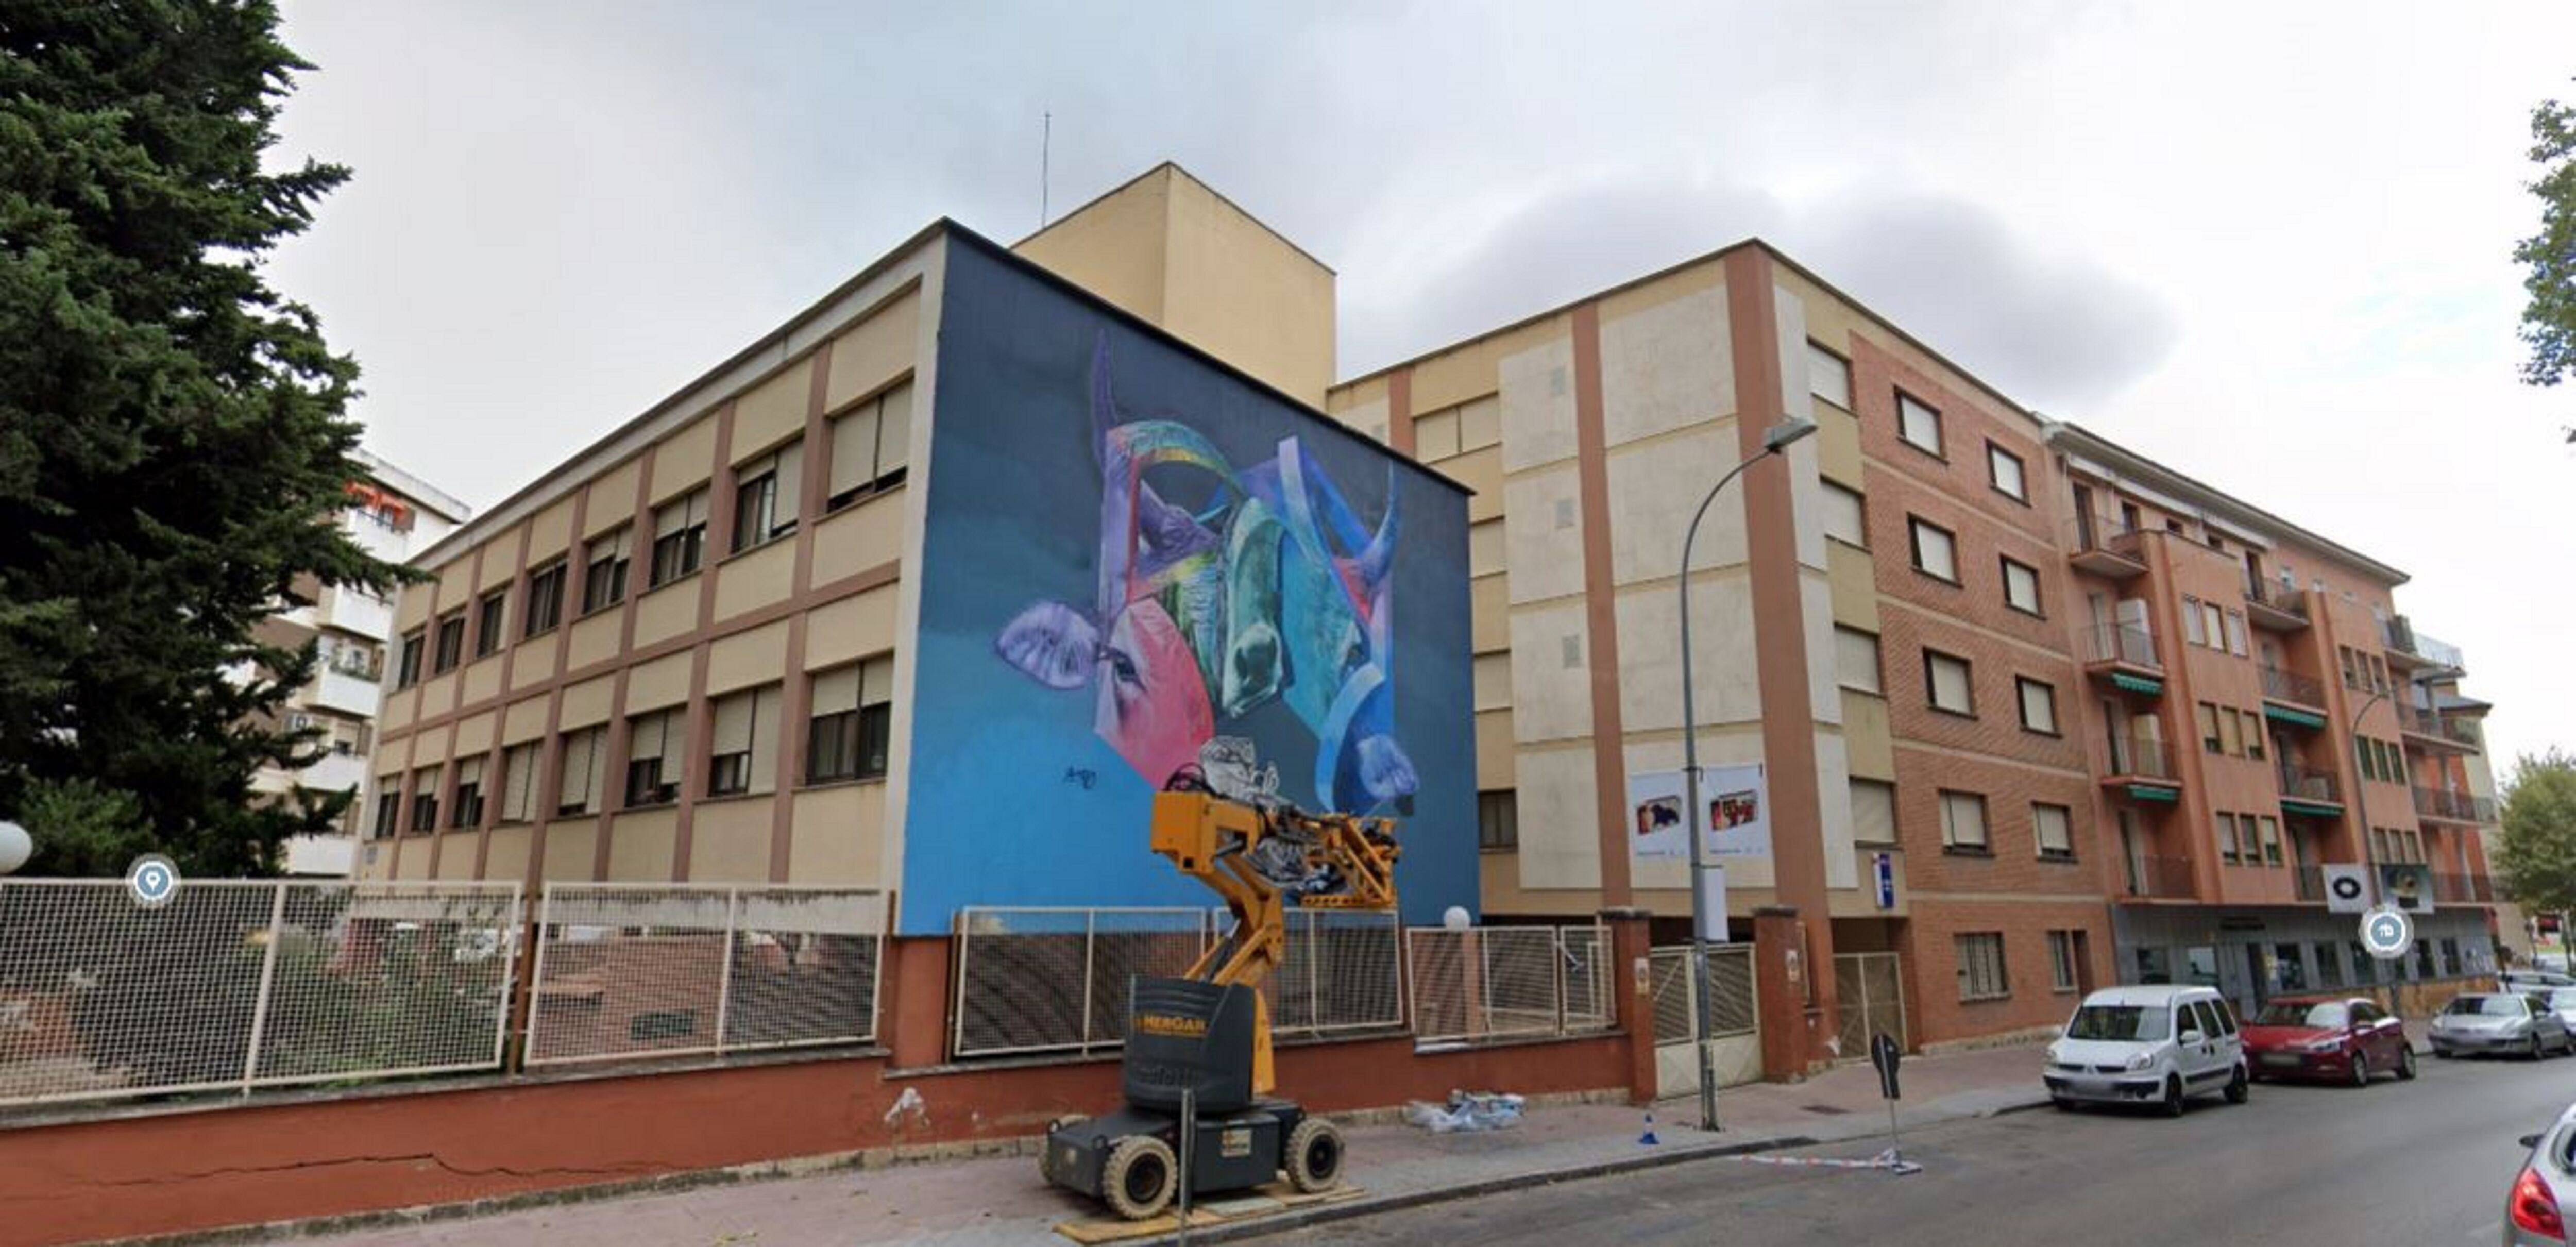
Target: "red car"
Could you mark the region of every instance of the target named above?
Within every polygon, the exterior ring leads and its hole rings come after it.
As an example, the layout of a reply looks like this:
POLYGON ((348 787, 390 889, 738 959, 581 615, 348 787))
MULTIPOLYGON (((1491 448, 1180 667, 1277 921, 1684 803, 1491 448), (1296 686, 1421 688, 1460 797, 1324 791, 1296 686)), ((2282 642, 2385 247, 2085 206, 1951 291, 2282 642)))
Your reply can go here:
POLYGON ((2415 1077, 2415 1057, 2401 1021, 2367 998, 2285 998, 2272 1001, 2241 1032, 2252 1078, 2340 1080, 2357 1086, 2366 1084, 2374 1073, 2391 1072, 2402 1080, 2415 1077))

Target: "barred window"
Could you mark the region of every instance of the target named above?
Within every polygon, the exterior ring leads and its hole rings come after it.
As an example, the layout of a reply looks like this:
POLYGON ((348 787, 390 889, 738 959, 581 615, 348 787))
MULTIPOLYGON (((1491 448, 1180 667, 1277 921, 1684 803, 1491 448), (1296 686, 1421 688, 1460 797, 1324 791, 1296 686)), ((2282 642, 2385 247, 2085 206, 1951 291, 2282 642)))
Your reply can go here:
POLYGON ((2002 935, 1999 931, 1955 934, 1954 942, 1960 1001, 1972 1001, 2005 998, 2010 995, 2002 935))

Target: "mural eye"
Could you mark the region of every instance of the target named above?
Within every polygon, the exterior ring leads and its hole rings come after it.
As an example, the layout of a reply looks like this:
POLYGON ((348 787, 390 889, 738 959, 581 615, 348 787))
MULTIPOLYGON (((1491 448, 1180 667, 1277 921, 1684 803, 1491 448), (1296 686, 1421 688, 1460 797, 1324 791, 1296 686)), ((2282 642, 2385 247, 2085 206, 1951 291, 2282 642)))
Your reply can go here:
POLYGON ((1109 665, 1113 677, 1123 684, 1134 685, 1141 684, 1138 668, 1132 659, 1123 651, 1114 647, 1104 647, 1103 660, 1109 665))

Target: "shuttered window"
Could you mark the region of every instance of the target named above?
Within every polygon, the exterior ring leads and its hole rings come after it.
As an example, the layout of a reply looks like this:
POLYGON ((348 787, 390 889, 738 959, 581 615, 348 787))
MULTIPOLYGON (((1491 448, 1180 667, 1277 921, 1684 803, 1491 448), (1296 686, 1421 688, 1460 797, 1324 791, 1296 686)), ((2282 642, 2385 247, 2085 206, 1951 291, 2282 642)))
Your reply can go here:
POLYGON ((687 728, 684 706, 631 717, 623 804, 629 808, 676 802, 685 770, 687 728))
POLYGON ((1836 666, 1838 683, 1842 688, 1875 694, 1883 694, 1879 641, 1877 635, 1846 627, 1836 626, 1836 666))
POLYGON ((1808 381, 1811 394, 1847 411, 1852 408, 1850 365, 1840 356, 1811 341, 1808 345, 1808 381))
POLYGON ((1856 547, 1867 548, 1864 499, 1862 495, 1830 481, 1822 481, 1822 529, 1826 536, 1856 547))
POLYGON ((710 748, 708 794, 712 796, 770 792, 774 787, 780 692, 776 684, 729 694, 714 703, 710 748))
POLYGON ((908 462, 913 386, 907 381, 834 417, 831 427, 831 460, 826 511, 837 511, 870 494, 891 488, 903 480, 908 462))
POLYGON ((485 759, 480 755, 459 759, 455 766, 455 784, 450 823, 451 828, 479 827, 484 807, 482 777, 485 759))
POLYGON ((1983 850, 1988 847, 1985 800, 1981 795, 1959 792, 1943 791, 1939 795, 1945 847, 1983 850))
POLYGON ((1897 844, 1894 790, 1891 784, 1874 780, 1854 779, 1850 781, 1850 792, 1854 841, 1861 844, 1897 844))
POLYGON ((2074 855, 2071 834, 2071 811, 2069 807, 2044 803, 2032 805, 2032 819, 2034 839, 2038 855, 2044 858, 2071 859, 2074 855))
POLYGON ((542 756, 541 743, 533 741, 508 747, 503 754, 503 800, 498 820, 504 824, 532 822, 535 816, 535 799, 542 756))
POLYGON ((881 777, 887 773, 894 663, 892 655, 883 655, 864 662, 813 675, 806 782, 813 783, 881 777))
POLYGON ((1935 709, 1963 715, 1973 715, 1972 668, 1966 660, 1926 649, 1924 656, 1927 701, 1935 709))
POLYGON ((557 816, 579 816, 600 810, 599 772, 604 763, 605 727, 591 727, 565 733, 562 738, 561 778, 555 812, 557 816))

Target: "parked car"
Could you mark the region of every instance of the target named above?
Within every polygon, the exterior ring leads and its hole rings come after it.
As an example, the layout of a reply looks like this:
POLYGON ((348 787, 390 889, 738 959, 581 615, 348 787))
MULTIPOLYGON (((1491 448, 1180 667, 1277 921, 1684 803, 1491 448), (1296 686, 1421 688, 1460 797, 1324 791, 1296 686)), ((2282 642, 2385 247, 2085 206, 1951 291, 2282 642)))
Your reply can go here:
POLYGON ((2559 987, 2546 993, 2547 1005, 2572 1031, 2576 1031, 2576 987, 2559 987))
POLYGON ((2503 972, 2499 977, 2500 989, 2510 992, 2546 992, 2560 988, 2576 987, 2576 977, 2561 973, 2537 970, 2514 970, 2503 972))
POLYGON ((2188 1097, 2217 1091, 2233 1104, 2247 1100, 2250 1077, 2235 1016, 2215 989, 2201 986, 2143 985, 2104 989, 2087 996, 2048 1049, 2044 1082, 2054 1105, 2068 1110, 2080 1103, 2156 1104, 2169 1116, 2180 1116, 2188 1097))
POLYGON ((2357 998, 2285 998, 2271 1002, 2243 1028, 2242 1037, 2252 1077, 2327 1079, 2365 1086, 2375 1072, 2388 1071, 2405 1080, 2415 1077, 2415 1058, 2401 1021, 2380 1008, 2373 999, 2357 998))
POLYGON ((2508 1192, 2502 1240, 2505 1247, 2564 1247, 2566 1225, 2576 1211, 2567 1206, 2567 1200, 2576 1194, 2576 1136, 2576 1105, 2571 1105, 2542 1133, 2522 1136, 2519 1141, 2528 1154, 2508 1192))
POLYGON ((2571 973, 2570 959, 2567 954, 2559 952, 2536 953, 2531 959, 2532 967, 2543 972, 2571 973))
POLYGON ((2466 1053, 2510 1053, 2536 1059, 2548 1053, 2576 1053, 2576 1033, 2542 1000, 2519 993, 2470 993, 2453 998, 2432 1021, 2429 1040, 2436 1056, 2445 1058, 2466 1053))

